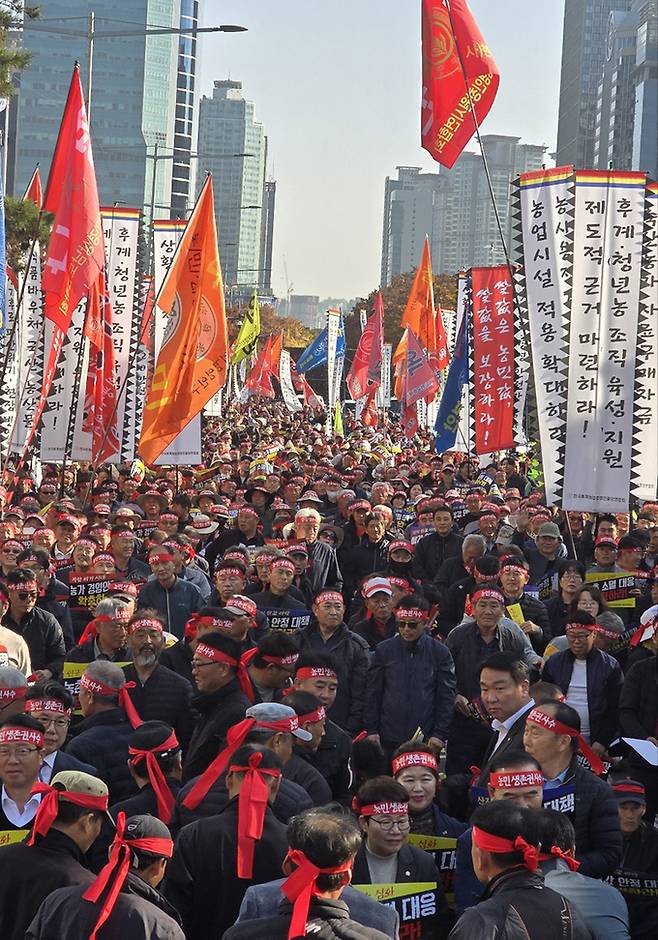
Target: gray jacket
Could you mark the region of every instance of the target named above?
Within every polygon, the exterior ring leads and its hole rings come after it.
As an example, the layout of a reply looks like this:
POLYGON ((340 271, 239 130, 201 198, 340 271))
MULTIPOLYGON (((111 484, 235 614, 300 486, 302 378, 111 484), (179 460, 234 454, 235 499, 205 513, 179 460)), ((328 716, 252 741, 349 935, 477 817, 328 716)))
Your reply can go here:
POLYGON ((540 863, 546 886, 563 896, 575 906, 582 915, 597 940, 629 940, 629 917, 626 903, 621 893, 611 885, 571 870, 563 860, 554 860, 540 863))
MULTIPOLYGON (((483 659, 477 636, 478 630, 476 623, 471 617, 452 629, 445 640, 454 660, 458 692, 471 700, 479 695, 479 672, 483 659)), ((529 639, 520 627, 504 616, 497 625, 497 649, 514 652, 531 668, 535 667, 542 661, 533 649, 529 639)))
MULTIPOLYGON (((344 890, 340 898, 347 904, 352 919, 365 926, 378 929, 394 940, 399 940, 399 916, 395 910, 379 903, 349 885, 344 890)), ((284 879, 280 879, 268 883, 248 886, 241 905, 237 922, 275 916, 278 912, 279 903, 285 898, 280 890, 284 879)))

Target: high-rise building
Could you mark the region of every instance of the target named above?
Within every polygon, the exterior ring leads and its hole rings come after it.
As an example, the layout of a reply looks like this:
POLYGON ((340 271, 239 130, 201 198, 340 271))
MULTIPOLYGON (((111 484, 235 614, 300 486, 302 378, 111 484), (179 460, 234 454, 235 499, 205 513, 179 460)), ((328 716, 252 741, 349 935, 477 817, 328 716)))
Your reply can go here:
POLYGON ((255 104, 243 98, 241 81, 232 80, 214 81, 213 97, 202 96, 199 109, 198 151, 201 156, 201 166, 212 171, 215 184, 215 207, 221 263, 225 287, 229 289, 257 287, 261 284, 264 264, 261 258, 261 239, 266 157, 266 141, 262 124, 256 121, 255 104))
POLYGON ((94 156, 101 201, 106 204, 120 203, 145 208, 148 214, 153 201, 156 216, 166 217, 170 212, 175 131, 179 35, 141 35, 141 28, 180 28, 182 0, 114 0, 103 17, 95 0, 40 0, 41 17, 22 31, 22 43, 32 54, 31 64, 20 75, 15 121, 9 131, 13 177, 8 179, 8 190, 21 196, 37 162, 45 180, 49 168, 75 60, 81 62, 81 76, 86 89, 88 54, 86 32, 89 12, 96 13, 90 122, 94 156), (102 33, 132 33, 137 35, 106 36, 102 33), (158 156, 170 158, 154 160, 157 143, 158 156))
MULTIPOLYGON (((440 167, 438 173, 424 174, 417 167, 398 167, 398 180, 387 178, 385 188, 381 272, 381 286, 389 285, 394 276, 411 270, 419 265, 425 236, 429 235, 433 271, 449 274, 474 265, 490 265, 502 263, 505 259, 482 159, 479 154, 463 152, 451 169, 440 167)), ((520 173, 540 168, 544 161, 545 146, 541 145, 521 144, 518 137, 498 135, 482 135, 497 206, 508 246, 511 242, 512 228, 509 206, 512 180, 520 173)))
POLYGON ((261 234, 261 266, 260 289, 264 292, 271 292, 272 261, 276 189, 276 181, 268 180, 264 182, 261 234))
POLYGON ((656 0, 634 0, 631 10, 627 12, 612 11, 609 17, 606 60, 598 88, 595 136, 594 165, 600 169, 641 170, 656 178, 658 162, 658 21, 656 0))
POLYGON ((626 12, 630 7, 632 0, 565 0, 560 87, 556 160, 558 165, 573 164, 579 168, 591 168, 594 164, 594 153, 598 87, 606 59, 606 38, 608 34, 609 18, 612 11, 626 12))
MULTIPOLYGON (((185 218, 195 191, 196 169, 196 158, 190 158, 196 140, 198 120, 198 110, 196 106, 196 93, 197 37, 188 33, 181 33, 178 39, 178 53, 174 140, 174 157, 172 171, 172 188, 171 197, 172 217, 185 218)), ((199 0, 180 0, 180 29, 190 30, 198 26, 199 16, 199 0)))

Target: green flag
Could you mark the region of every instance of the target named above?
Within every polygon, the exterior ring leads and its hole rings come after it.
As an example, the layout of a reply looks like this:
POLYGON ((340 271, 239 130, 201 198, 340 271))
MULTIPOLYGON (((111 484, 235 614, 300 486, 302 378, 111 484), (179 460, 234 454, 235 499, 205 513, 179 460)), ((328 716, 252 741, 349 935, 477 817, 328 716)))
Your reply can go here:
POLYGON ((342 414, 340 403, 336 401, 334 416, 333 427, 334 435, 344 437, 344 432, 342 414))
POLYGON ((260 308, 257 293, 255 290, 253 297, 241 326, 239 333, 232 350, 231 359, 231 364, 237 364, 248 357, 254 349, 260 332, 260 308))

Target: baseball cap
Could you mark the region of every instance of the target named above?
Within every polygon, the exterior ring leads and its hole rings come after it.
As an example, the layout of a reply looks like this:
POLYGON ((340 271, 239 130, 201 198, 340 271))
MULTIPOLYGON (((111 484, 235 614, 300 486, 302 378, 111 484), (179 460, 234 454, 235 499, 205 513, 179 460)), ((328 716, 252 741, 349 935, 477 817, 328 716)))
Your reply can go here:
POLYGON ((391 596, 392 594, 392 589, 391 584, 388 578, 380 577, 374 577, 366 581, 363 586, 363 595, 365 598, 369 598, 375 594, 381 592, 391 596))
POLYGON ((244 595, 233 595, 226 603, 224 610, 237 617, 245 615, 255 618, 257 611, 257 606, 252 599, 244 595))
POLYGON ((617 542, 613 537, 609 536, 602 536, 597 538, 595 542, 595 547, 603 546, 612 548, 617 549, 617 542))
POLYGON ((61 790, 99 797, 108 796, 109 792, 105 783, 97 777, 84 772, 73 770, 61 771, 54 775, 51 780, 51 785, 61 790))
POLYGON ((548 537, 561 538, 560 530, 556 524, 552 522, 545 522, 540 527, 537 534, 537 537, 548 537))
MULTIPOLYGON (((152 839, 160 839, 171 840, 171 833, 167 826, 159 819, 151 815, 145 814, 128 817, 126 822, 125 831, 125 837, 131 840, 152 839)), ((149 853, 157 856, 162 854, 156 851, 149 853)))
MULTIPOLYGON (((296 712, 289 706, 279 703, 273 703, 265 702, 253 705, 246 710, 246 717, 255 719, 257 723, 253 730, 259 730, 259 726, 258 722, 269 723, 284 721, 288 720, 292 722, 290 732, 301 741, 310 742, 313 736, 307 731, 299 727, 296 712)), ((264 728, 261 730, 270 730, 264 728)))
POLYGON ((403 550, 413 556, 414 550, 413 544, 405 540, 399 539, 393 541, 389 544, 388 553, 390 555, 394 552, 399 550, 403 550))
POLYGON ((645 787, 641 782, 628 778, 623 780, 617 781, 612 783, 612 789, 615 797, 618 803, 633 802, 642 805, 646 805, 645 787))

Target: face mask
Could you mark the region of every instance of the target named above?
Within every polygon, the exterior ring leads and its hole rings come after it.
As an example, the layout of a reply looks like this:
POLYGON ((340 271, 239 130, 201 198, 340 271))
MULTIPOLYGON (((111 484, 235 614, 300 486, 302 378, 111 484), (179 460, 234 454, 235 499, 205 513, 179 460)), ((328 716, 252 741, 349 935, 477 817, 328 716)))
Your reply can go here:
POLYGON ((334 503, 336 503, 338 498, 338 491, 331 491, 327 490, 326 496, 329 502, 334 503))

